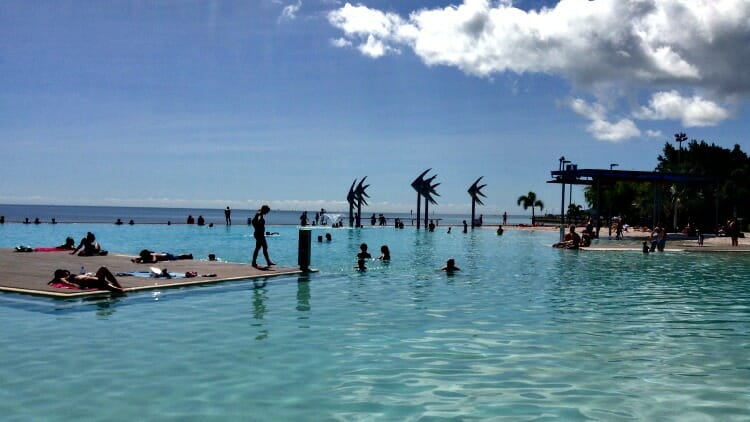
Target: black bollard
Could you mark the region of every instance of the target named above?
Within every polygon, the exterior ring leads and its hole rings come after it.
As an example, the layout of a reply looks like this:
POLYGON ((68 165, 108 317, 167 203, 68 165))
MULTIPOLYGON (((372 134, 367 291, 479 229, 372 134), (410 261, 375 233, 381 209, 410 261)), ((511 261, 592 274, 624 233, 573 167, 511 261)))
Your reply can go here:
POLYGON ((309 269, 311 258, 311 230, 299 229, 299 234, 298 264, 301 270, 305 271, 309 271, 309 269))

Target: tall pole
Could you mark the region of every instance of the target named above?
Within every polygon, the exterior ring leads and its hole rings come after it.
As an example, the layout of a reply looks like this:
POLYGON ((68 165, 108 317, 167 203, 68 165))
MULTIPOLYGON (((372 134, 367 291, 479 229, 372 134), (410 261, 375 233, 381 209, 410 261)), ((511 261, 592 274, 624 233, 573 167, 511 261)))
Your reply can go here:
POLYGON ((429 213, 428 214, 429 206, 429 202, 426 198, 425 203, 425 208, 424 223, 424 227, 426 228, 428 227, 428 223, 429 213))
POLYGON ((357 204, 357 208, 356 227, 358 228, 362 227, 361 224, 361 217, 362 219, 361 210, 361 200, 358 200, 357 204))
POLYGON ((421 195, 418 191, 417 196, 417 218, 416 216, 417 224, 417 230, 421 229, 420 228, 420 223, 421 217, 420 219, 421 213, 421 195))
POLYGON ((476 201, 472 199, 472 203, 471 220, 471 228, 474 229, 475 227, 475 207, 476 201))
POLYGON ((678 155, 678 164, 681 164, 681 160, 682 142, 686 141, 688 136, 684 133, 676 133, 675 136, 675 141, 679 144, 678 155))
POLYGON ((354 226, 354 216, 353 211, 354 207, 354 203, 356 196, 354 189, 358 179, 354 179, 347 196, 347 200, 349 204, 349 226, 352 227, 354 226))
POLYGON ((565 212, 564 208, 565 198, 565 183, 562 183, 562 188, 561 209, 561 220, 560 241, 562 242, 564 237, 565 231, 565 212))
MULTIPOLYGON (((569 196, 568 200, 569 206, 567 209, 567 225, 571 224, 571 218, 570 214, 571 208, 570 210, 570 205, 572 205, 572 191, 573 183, 569 184, 569 196)), ((566 160, 565 161, 565 162, 569 163, 572 161, 566 160)))
POLYGON ((595 216, 596 220, 596 231, 595 238, 599 239, 601 211, 600 213, 601 188, 601 182, 598 178, 596 181, 596 212, 595 216))

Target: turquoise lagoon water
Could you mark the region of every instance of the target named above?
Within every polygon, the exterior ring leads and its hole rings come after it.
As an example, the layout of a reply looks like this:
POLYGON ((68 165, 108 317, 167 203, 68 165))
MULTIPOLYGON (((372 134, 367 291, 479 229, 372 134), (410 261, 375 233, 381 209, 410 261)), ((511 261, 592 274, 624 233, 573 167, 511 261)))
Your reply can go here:
MULTIPOLYGON (((326 229, 313 230, 313 266, 321 270, 318 274, 130 294, 120 298, 64 301, 0 293, 0 318, 4 325, 0 339, 0 412, 4 420, 435 420, 749 420, 750 404, 750 257, 741 254, 605 252, 560 251, 549 247, 558 235, 547 232, 508 231, 499 237, 491 230, 447 234, 444 227, 433 233, 388 228, 330 229, 334 241, 320 244, 314 239, 326 229), (353 271, 358 245, 364 241, 376 257, 381 243, 391 246, 392 263, 370 262, 368 272, 353 271), (451 276, 435 269, 452 256, 463 270, 451 276)), ((202 256, 215 252, 223 260, 248 262, 252 238, 248 226, 214 227, 147 225, 126 226, 79 224, 38 225, 1 224, 0 246, 52 246, 71 235, 78 239, 91 229, 107 250, 132 254, 143 248, 202 256)), ((275 226, 281 235, 269 238, 271 258, 283 265, 296 265, 297 227, 275 226)))

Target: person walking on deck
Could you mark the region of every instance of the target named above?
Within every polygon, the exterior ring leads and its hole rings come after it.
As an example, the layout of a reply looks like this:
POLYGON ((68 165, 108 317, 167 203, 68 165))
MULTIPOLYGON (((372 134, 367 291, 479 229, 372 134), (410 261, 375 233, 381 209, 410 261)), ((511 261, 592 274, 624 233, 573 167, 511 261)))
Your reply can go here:
POLYGON ((268 266, 276 265, 270 259, 268 253, 268 248, 265 233, 265 221, 264 216, 270 212, 270 208, 268 205, 264 204, 258 211, 253 218, 251 223, 254 229, 254 236, 256 243, 252 258, 252 266, 258 269, 257 261, 258 254, 261 249, 268 266))

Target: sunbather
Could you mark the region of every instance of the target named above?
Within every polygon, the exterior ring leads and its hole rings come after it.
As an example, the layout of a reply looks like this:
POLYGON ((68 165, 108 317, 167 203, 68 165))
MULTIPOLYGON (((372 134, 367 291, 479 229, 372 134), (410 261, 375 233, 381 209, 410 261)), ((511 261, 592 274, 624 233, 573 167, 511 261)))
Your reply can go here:
POLYGON ((73 238, 71 237, 67 237, 64 244, 60 245, 56 247, 57 249, 66 250, 71 250, 75 249, 75 242, 73 238))
POLYGON ((91 232, 87 232, 87 234, 76 247, 71 254, 76 254, 80 250, 79 256, 87 256, 106 255, 107 251, 102 250, 100 244, 96 240, 95 235, 91 232))
POLYGON ((54 272, 54 278, 48 284, 55 287, 83 289, 92 289, 107 290, 118 293, 123 293, 124 291, 122 287, 118 282, 113 274, 105 267, 100 267, 95 275, 90 275, 86 274, 76 275, 71 274, 69 270, 59 269, 54 272))
POLYGON ((151 251, 147 249, 142 249, 139 254, 139 257, 131 259, 132 262, 137 263, 153 263, 163 261, 169 261, 187 259, 193 259, 193 254, 185 254, 175 255, 168 253, 158 253, 151 251))

